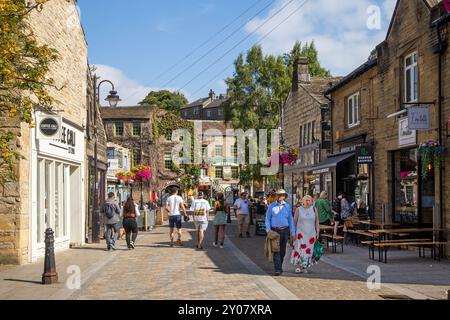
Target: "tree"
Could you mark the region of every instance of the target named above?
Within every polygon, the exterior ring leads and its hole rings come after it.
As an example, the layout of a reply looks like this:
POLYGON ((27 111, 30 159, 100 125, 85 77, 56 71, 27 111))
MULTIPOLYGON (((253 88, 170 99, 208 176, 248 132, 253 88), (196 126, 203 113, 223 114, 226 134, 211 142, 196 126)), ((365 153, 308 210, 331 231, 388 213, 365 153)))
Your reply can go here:
MULTIPOLYGON (((235 71, 234 76, 226 80, 228 88, 228 99, 226 103, 227 116, 227 120, 230 121, 235 129, 242 129, 245 131, 249 129, 275 129, 279 121, 279 110, 290 90, 291 76, 288 68, 285 64, 282 56, 264 55, 260 46, 254 46, 247 53, 246 57, 242 54, 235 60, 235 71), (261 121, 267 113, 273 114, 272 118, 265 121, 261 121)), ((242 168, 241 173, 241 182, 252 180, 262 180, 260 173, 260 167, 267 164, 258 163, 254 165, 247 165, 242 168)), ((249 141, 249 143, 257 143, 257 141, 249 141)))
MULTIPOLYGON (((47 91, 49 86, 55 87, 53 79, 47 77, 50 66, 58 57, 56 50, 46 45, 39 45, 27 21, 28 14, 33 10, 41 10, 43 5, 50 0, 37 0, 34 5, 29 5, 27 1, 19 0, 0 0, 0 118, 5 123, 18 123, 23 122, 31 126, 33 125, 33 112, 36 105, 45 110, 50 110, 54 101, 47 91)), ((21 158, 19 153, 15 151, 16 145, 17 133, 4 127, 0 131, 0 183, 15 179, 14 170, 14 163, 21 158)))
POLYGON ((322 67, 318 57, 318 53, 313 40, 310 44, 306 43, 303 47, 300 41, 296 41, 293 48, 289 54, 284 54, 283 59, 286 65, 292 68, 295 60, 299 58, 304 57, 308 58, 309 62, 309 69, 311 76, 316 77, 330 77, 331 75, 330 71, 322 67))
POLYGON ((149 93, 143 101, 138 104, 143 105, 156 105, 161 108, 171 112, 179 113, 180 109, 184 106, 188 104, 188 100, 186 98, 182 93, 178 92, 171 92, 167 90, 161 90, 159 91, 153 91, 149 93))

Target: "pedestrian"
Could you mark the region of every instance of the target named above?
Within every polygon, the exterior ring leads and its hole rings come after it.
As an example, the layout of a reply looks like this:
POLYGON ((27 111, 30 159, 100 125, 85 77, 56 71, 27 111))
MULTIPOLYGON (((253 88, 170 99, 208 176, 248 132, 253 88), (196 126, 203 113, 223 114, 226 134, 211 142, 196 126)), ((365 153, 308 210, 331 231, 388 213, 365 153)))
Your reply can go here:
POLYGON ((249 229, 250 219, 250 210, 249 203, 248 198, 247 200, 248 194, 244 192, 240 194, 240 198, 235 201, 234 206, 236 210, 237 208, 238 227, 239 231, 239 237, 243 239, 243 233, 245 229, 246 233, 246 234, 249 239, 250 237, 249 229))
POLYGON ((117 250, 115 246, 119 236, 119 223, 121 211, 120 207, 117 201, 116 202, 115 194, 112 192, 108 194, 108 198, 105 203, 103 208, 104 218, 104 223, 106 227, 106 236, 105 234, 107 249, 108 251, 117 250), (114 232, 113 237, 110 233, 114 232))
POLYGON ((342 192, 339 192, 337 197, 333 200, 332 208, 337 214, 336 220, 340 220, 341 212, 341 206, 342 196, 342 192))
POLYGON ((274 188, 270 193, 268 199, 268 205, 272 204, 273 203, 278 200, 277 199, 276 191, 274 188))
POLYGON ((122 210, 123 220, 123 226, 125 230, 126 236, 126 240, 128 249, 135 249, 135 245, 136 239, 138 235, 138 227, 136 219, 140 214, 140 210, 139 212, 138 206, 134 201, 132 197, 129 197, 122 210))
POLYGON ((292 211, 292 207, 285 201, 288 195, 285 190, 282 189, 277 192, 277 200, 268 207, 266 215, 266 222, 265 220, 267 235, 272 231, 277 232, 280 236, 280 248, 279 252, 273 252, 273 259, 275 270, 275 276, 280 276, 283 272, 283 264, 286 253, 286 247, 289 241, 292 244, 294 240, 295 228, 292 211))
POLYGON ((331 207, 328 201, 328 194, 326 191, 322 191, 318 199, 315 204, 315 208, 317 209, 319 218, 319 224, 334 225, 335 223, 335 217, 337 216, 337 212, 334 211, 331 207))
POLYGON ((220 192, 217 196, 217 200, 214 204, 215 216, 213 224, 214 224, 214 230, 215 240, 213 244, 214 247, 218 247, 219 228, 221 233, 221 239, 220 248, 224 248, 225 232, 227 221, 227 217, 226 213, 229 209, 227 204, 225 203, 224 194, 220 192))
POLYGON ((177 245, 183 246, 182 240, 182 217, 180 209, 184 210, 183 211, 183 216, 187 217, 185 204, 183 199, 178 194, 178 189, 174 187, 171 190, 171 196, 167 199, 166 206, 166 210, 168 211, 169 221, 169 230, 170 246, 174 248, 174 229, 177 228, 177 232, 178 236, 177 245))
POLYGON ((194 222, 196 230, 196 238, 197 242, 196 247, 199 250, 203 250, 204 233, 207 229, 208 225, 208 218, 211 207, 208 201, 204 199, 204 194, 200 191, 198 195, 198 199, 194 200, 192 204, 190 209, 194 214, 194 222))
POLYGON ((341 207, 341 219, 344 220, 349 218, 353 216, 353 212, 354 208, 350 205, 350 203, 348 199, 348 195, 345 193, 342 194, 341 207))
POLYGON ((268 206, 265 201, 263 196, 260 196, 257 203, 256 204, 256 212, 258 216, 264 216, 266 214, 266 210, 268 206))
POLYGON ((315 262, 313 258, 315 243, 319 240, 320 232, 319 219, 317 210, 312 205, 313 200, 311 196, 304 196, 302 203, 302 207, 298 208, 296 211, 294 219, 294 223, 296 227, 295 234, 295 239, 291 259, 291 263, 298 268, 296 268, 296 273, 308 273, 307 269, 311 267, 315 262))

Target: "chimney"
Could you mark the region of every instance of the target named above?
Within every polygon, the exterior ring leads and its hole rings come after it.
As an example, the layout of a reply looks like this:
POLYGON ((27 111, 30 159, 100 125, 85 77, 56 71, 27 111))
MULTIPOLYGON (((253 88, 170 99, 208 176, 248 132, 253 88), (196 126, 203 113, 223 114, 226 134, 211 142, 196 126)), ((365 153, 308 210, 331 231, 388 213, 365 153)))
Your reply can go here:
POLYGON ((300 83, 308 83, 311 81, 311 77, 309 69, 309 59, 305 57, 303 58, 299 58, 298 61, 298 75, 300 83))
POLYGON ((209 93, 209 97, 212 103, 214 100, 216 100, 216 95, 214 91, 213 90, 212 88, 209 93))

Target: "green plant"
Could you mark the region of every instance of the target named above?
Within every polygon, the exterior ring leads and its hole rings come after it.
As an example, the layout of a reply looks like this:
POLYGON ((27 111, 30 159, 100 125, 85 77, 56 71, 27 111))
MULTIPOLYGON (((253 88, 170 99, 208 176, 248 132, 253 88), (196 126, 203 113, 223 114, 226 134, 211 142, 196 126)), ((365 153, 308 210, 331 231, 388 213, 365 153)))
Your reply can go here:
POLYGON ((426 179, 431 168, 436 166, 436 168, 441 166, 442 161, 444 161, 444 154, 446 151, 445 147, 439 146, 435 141, 429 141, 424 143, 419 147, 417 151, 422 163, 422 179, 426 179))

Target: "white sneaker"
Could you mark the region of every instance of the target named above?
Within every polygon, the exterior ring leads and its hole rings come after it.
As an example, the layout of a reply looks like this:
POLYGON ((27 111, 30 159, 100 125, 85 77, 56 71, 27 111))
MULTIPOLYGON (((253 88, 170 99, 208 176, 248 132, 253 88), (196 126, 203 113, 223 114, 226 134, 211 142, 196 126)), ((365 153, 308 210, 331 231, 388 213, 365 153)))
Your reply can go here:
POLYGON ((220 245, 220 249, 223 249, 224 247, 224 245, 220 245))
POLYGON ((213 244, 213 247, 217 248, 218 246, 219 245, 215 242, 213 242, 212 246, 213 244))

